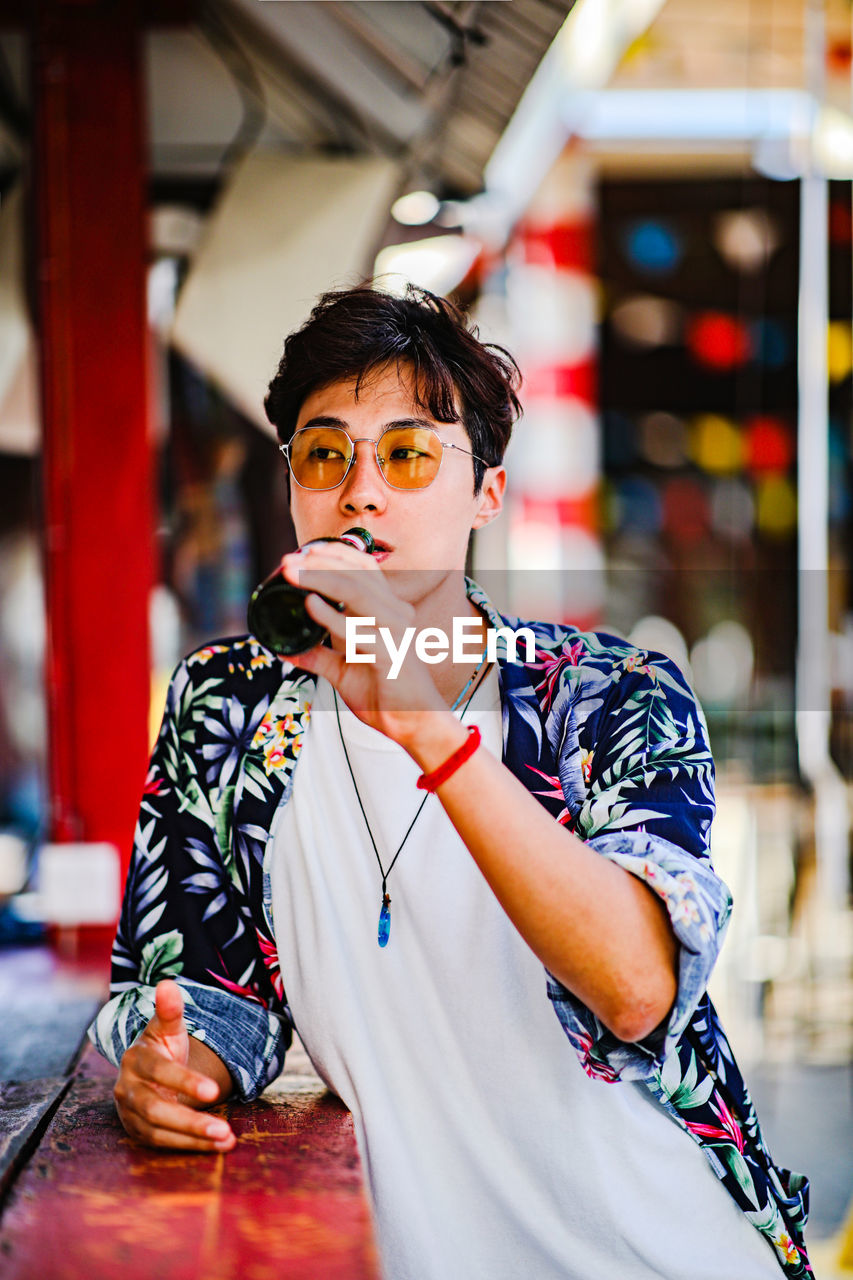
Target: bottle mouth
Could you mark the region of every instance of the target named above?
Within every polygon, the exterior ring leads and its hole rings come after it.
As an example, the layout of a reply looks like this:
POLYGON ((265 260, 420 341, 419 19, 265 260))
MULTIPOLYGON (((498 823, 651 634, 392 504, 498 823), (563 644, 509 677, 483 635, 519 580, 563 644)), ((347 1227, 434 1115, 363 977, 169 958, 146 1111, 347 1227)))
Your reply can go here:
POLYGON ((339 536, 339 541, 363 551, 368 554, 373 554, 377 547, 376 541, 369 530, 360 526, 356 526, 347 530, 339 536))

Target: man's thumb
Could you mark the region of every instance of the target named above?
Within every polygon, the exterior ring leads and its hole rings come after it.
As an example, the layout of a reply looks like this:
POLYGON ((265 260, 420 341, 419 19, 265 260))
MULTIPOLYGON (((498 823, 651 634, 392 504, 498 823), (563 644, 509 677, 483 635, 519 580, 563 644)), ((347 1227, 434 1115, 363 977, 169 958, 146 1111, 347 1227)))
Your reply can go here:
POLYGON ((170 979, 164 979, 159 982, 155 991, 155 1011, 161 1033, 165 1035, 176 1035, 186 1030, 183 1021, 184 1000, 181 990, 177 983, 170 979))

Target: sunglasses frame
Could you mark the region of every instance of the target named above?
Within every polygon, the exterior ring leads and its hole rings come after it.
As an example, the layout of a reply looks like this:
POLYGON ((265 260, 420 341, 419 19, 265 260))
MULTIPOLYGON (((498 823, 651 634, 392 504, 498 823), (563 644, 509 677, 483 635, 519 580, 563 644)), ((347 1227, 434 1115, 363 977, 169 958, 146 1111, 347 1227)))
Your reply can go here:
POLYGON ((395 491, 406 492, 420 491, 429 487, 436 479, 442 463, 445 449, 451 449, 469 456, 482 463, 487 467, 491 465, 485 459, 458 445, 442 440, 433 427, 418 424, 415 429, 429 431, 436 437, 442 449, 439 465, 434 476, 426 485, 416 486, 395 486, 388 479, 379 460, 379 443, 387 433, 404 429, 399 426, 392 425, 385 428, 375 440, 369 437, 360 437, 353 439, 343 427, 331 426, 323 429, 339 431, 346 437, 352 447, 352 451, 344 473, 336 484, 319 488, 301 484, 294 474, 289 451, 296 437, 306 431, 318 429, 310 426, 298 429, 288 442, 277 447, 287 462, 289 475, 297 486, 311 492, 330 492, 343 484, 356 459, 356 444, 361 443, 372 443, 377 468, 384 482, 395 491))

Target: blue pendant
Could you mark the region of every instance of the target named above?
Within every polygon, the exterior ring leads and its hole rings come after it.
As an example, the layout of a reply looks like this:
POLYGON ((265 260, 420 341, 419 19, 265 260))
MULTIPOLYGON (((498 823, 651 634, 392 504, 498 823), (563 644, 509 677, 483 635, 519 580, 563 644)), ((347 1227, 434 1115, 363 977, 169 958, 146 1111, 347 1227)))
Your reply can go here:
POLYGON ((385 947, 389 940, 391 923, 390 914, 390 897, 386 894, 383 899, 378 924, 378 946, 385 947))

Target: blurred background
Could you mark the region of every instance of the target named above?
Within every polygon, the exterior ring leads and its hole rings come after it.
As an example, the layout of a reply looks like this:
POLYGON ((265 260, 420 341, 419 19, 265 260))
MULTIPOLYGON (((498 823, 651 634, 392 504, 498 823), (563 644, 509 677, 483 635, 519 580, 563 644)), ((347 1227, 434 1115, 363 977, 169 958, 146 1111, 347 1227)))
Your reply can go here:
POLYGON ((853 934, 850 892, 850 787, 853 768, 853 470, 853 89, 849 0, 348 0, 151 0, 0 2, 0 944, 14 951, 46 942, 71 961, 110 935, 150 748, 172 666, 194 645, 244 630, 247 595, 293 544, 283 472, 261 402, 287 333, 303 321, 320 291, 375 275, 392 290, 410 280, 454 297, 472 313, 485 339, 506 344, 523 367, 525 414, 509 451, 510 496, 503 519, 477 536, 471 567, 502 608, 609 630, 674 657, 704 702, 719 774, 714 856, 737 904, 713 992, 746 1070, 778 1160, 811 1173, 818 1276, 853 1274, 853 1239, 844 1224, 853 1186, 853 934))

